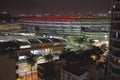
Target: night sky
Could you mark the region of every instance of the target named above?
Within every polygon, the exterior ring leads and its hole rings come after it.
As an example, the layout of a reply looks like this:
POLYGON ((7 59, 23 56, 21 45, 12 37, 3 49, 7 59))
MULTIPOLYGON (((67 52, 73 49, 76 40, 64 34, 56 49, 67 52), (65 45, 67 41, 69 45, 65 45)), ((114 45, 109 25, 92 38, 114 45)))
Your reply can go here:
POLYGON ((70 14, 74 13, 87 14, 90 12, 94 14, 99 13, 106 13, 111 10, 111 0, 0 0, 0 12, 4 11, 7 12, 11 13, 12 14, 23 14, 21 13, 26 14, 43 14, 48 13, 52 15, 53 13, 53 15, 60 14, 70 14))

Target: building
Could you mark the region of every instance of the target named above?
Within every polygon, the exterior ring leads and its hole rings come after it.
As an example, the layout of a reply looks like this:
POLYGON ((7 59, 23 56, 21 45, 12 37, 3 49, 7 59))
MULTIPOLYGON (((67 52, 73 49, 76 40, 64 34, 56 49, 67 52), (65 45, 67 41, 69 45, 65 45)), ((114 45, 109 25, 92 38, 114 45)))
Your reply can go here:
POLYGON ((90 80, 90 74, 88 70, 82 66, 81 66, 79 62, 79 64, 77 63, 75 64, 65 66, 62 70, 61 80, 90 80))
POLYGON ((110 42, 109 46, 110 44, 109 49, 109 65, 108 72, 110 75, 112 79, 113 80, 120 80, 120 0, 113 0, 112 7, 111 20, 110 35, 110 42))
POLYGON ((16 21, 16 18, 12 16, 7 12, 0 12, 0 25, 1 23, 4 24, 14 22, 16 21))
POLYGON ((37 65, 37 68, 38 80, 61 80, 61 71, 64 65, 65 67, 66 63, 65 60, 56 60, 54 61, 40 64, 37 65), (49 67, 48 68, 48 66, 49 66, 49 67))
POLYGON ((11 33, 17 31, 21 30, 21 25, 18 23, 8 23, 6 24, 0 24, 0 32, 6 35, 11 34, 13 34, 11 33))
POLYGON ((17 67, 16 62, 16 58, 15 53, 4 52, 0 52, 0 66, 1 64, 0 69, 0 80, 15 80, 19 77, 16 73, 17 67))
POLYGON ((109 19, 102 19, 95 16, 40 16, 38 17, 27 17, 21 18, 17 21, 21 24, 21 27, 22 29, 27 31, 30 32, 34 32, 40 35, 44 35, 53 36, 57 35, 62 36, 66 35, 67 36, 78 36, 82 33, 80 32, 108 32, 109 30, 109 28, 110 24, 109 19))
POLYGON ((16 52, 18 56, 24 56, 25 54, 34 53, 32 54, 44 55, 57 53, 60 54, 62 50, 66 45, 66 41, 62 39, 52 38, 44 38, 37 36, 32 37, 34 36, 29 37, 31 36, 28 37, 22 36, 1 36, 0 38, 0 42, 5 44, 1 45, 0 46, 0 50, 3 51, 1 50, 6 50, 6 48, 10 47, 10 48, 15 46, 12 45, 15 45, 17 49, 16 52))
POLYGON ((64 58, 50 62, 39 64, 38 64, 37 68, 37 72, 39 80, 45 80, 43 79, 48 80, 91 80, 89 79, 94 80, 96 80, 96 68, 95 64, 91 61, 84 61, 84 62, 79 59, 76 57, 66 57, 68 58, 64 58))

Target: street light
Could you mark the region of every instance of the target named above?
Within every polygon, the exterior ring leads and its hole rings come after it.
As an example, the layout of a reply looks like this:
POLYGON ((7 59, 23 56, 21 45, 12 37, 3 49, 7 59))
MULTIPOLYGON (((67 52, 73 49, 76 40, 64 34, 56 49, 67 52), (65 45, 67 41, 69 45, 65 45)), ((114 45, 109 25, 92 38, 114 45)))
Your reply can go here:
POLYGON ((17 80, 23 80, 21 78, 17 78, 17 80))

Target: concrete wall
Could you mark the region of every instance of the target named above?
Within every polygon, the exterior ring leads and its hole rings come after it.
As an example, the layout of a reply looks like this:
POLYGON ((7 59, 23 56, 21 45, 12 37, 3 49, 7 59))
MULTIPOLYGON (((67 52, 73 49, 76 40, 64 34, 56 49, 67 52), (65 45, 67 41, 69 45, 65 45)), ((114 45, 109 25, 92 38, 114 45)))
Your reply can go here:
POLYGON ((14 59, 10 59, 9 56, 10 55, 0 55, 0 80, 16 80, 16 70, 15 66, 16 64, 14 59))

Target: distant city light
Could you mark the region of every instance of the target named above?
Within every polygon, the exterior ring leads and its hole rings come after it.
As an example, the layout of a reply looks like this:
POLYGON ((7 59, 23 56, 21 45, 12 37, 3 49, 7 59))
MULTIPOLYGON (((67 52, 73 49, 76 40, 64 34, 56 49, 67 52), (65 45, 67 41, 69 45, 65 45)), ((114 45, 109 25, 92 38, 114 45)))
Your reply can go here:
POLYGON ((19 60, 26 59, 28 57, 24 56, 19 56, 19 60))
POLYGON ((104 35, 105 38, 109 37, 107 36, 109 35, 104 35))
POLYGON ((30 45, 26 45, 28 46, 20 46, 20 49, 30 48, 30 45))
POLYGON ((51 38, 53 38, 53 36, 48 36, 51 38))
POLYGON ((43 52, 40 50, 31 50, 31 53, 34 54, 41 54, 43 52))

